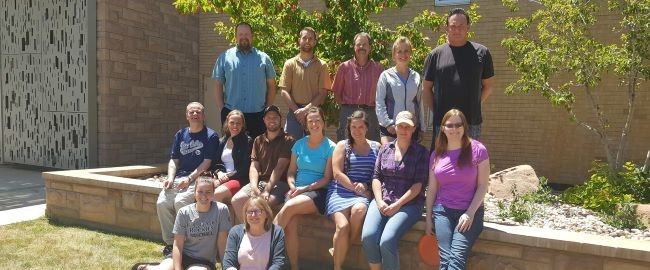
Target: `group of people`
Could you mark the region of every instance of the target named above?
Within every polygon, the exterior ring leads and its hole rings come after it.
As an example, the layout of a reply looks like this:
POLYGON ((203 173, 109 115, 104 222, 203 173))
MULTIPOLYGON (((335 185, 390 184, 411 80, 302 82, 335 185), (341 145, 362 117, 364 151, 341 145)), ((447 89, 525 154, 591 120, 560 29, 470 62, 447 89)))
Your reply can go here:
POLYGON ((314 29, 307 27, 301 30, 298 42, 301 53, 285 62, 279 84, 281 95, 289 109, 283 128, 281 111, 273 103, 276 85, 273 64, 268 55, 252 47, 252 27, 245 22, 236 26, 237 45, 223 53, 216 62, 212 77, 217 81, 216 98, 223 126, 222 137, 204 125, 203 105, 193 101, 185 108, 189 126, 176 132, 167 177, 157 203, 166 259, 159 265, 141 265, 136 269, 213 269, 217 258, 221 259, 223 269, 298 269, 299 249, 298 216, 308 214, 327 215, 336 225, 331 252, 335 269, 341 269, 351 242, 360 240, 371 269, 399 269, 398 241, 422 216, 422 208, 426 206, 426 234, 437 234, 442 269, 464 269, 471 246, 482 230, 484 197, 489 173, 489 158, 485 148, 479 141, 481 120, 480 105, 492 92, 493 72, 491 56, 484 46, 467 40, 470 18, 461 8, 449 12, 446 27, 448 43, 434 49, 427 58, 423 77, 409 67, 412 46, 407 37, 400 37, 393 44, 392 53, 395 66, 386 70, 378 63, 369 59, 372 41, 367 33, 358 33, 354 39, 355 57, 341 64, 332 82, 325 62, 317 58, 314 53, 318 38, 314 29), (320 106, 325 100, 328 89, 333 91, 341 108, 336 143, 325 136, 325 116, 320 106), (434 110, 435 136, 430 151, 417 142, 424 124, 421 110, 423 104, 434 110), (226 204, 232 205, 235 220, 232 220, 226 204), (236 219, 243 224, 231 227, 236 219))

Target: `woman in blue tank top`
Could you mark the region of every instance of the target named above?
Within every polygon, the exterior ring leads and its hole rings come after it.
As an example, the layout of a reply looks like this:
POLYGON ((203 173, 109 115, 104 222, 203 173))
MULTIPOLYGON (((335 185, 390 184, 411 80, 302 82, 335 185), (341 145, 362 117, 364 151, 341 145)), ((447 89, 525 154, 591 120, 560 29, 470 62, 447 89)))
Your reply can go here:
POLYGON ((365 139, 368 128, 368 122, 364 111, 359 110, 352 113, 347 119, 347 125, 346 129, 347 139, 339 142, 333 152, 332 165, 334 180, 330 182, 327 199, 327 208, 326 213, 336 224, 336 229, 333 239, 333 248, 330 250, 334 259, 334 269, 338 270, 342 268, 351 240, 360 238, 360 233, 371 196, 370 183, 373 173, 378 150, 380 146, 378 142, 365 139))

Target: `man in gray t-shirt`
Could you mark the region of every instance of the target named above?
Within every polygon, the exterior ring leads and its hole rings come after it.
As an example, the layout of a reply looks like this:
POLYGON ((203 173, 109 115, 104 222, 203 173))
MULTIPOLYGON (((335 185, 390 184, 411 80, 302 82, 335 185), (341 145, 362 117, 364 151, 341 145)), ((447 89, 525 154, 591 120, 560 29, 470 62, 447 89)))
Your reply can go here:
POLYGON ((216 242, 219 240, 226 239, 231 226, 231 222, 228 208, 225 204, 218 202, 212 202, 208 212, 202 213, 197 211, 196 204, 191 204, 181 208, 177 215, 173 230, 173 235, 181 235, 185 237, 183 249, 183 254, 194 258, 208 261, 215 264, 218 250, 221 258, 225 249, 225 243, 216 242), (214 245, 217 243, 224 246, 214 245))

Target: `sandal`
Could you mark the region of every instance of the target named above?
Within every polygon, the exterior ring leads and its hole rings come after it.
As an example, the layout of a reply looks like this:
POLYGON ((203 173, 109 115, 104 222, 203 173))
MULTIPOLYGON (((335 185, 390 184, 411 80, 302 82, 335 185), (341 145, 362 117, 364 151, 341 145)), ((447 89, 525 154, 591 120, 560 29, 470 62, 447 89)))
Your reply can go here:
POLYGON ((147 266, 155 266, 160 264, 158 263, 137 263, 132 266, 131 270, 145 270, 149 267, 147 266))

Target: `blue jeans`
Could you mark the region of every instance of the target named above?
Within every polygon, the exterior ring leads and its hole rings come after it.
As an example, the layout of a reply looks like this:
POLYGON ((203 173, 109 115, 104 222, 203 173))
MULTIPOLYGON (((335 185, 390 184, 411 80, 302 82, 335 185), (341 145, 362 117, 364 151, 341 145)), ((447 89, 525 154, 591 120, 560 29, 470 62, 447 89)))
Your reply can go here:
POLYGON ((440 260, 440 270, 457 270, 466 269, 467 260, 472 247, 478 237, 483 229, 484 210, 483 206, 479 207, 476 212, 471 226, 469 230, 462 233, 455 229, 458 223, 460 216, 467 210, 461 210, 448 208, 441 205, 435 205, 432 210, 434 219, 435 229, 435 233, 438 241, 440 260))
MULTIPOLYGON (((290 108, 287 114, 287 115, 284 129, 286 133, 290 135, 296 140, 298 140, 302 138, 306 135, 305 128, 305 127, 300 124, 297 119, 294 113, 290 108)), ((303 108, 305 106, 303 105, 298 105, 299 108, 303 108)))
POLYGON ((395 214, 392 217, 384 216, 380 212, 374 199, 369 206, 363 226, 362 233, 362 241, 363 249, 369 263, 376 264, 381 264, 383 270, 400 269, 399 264, 398 242, 402 237, 422 216, 422 205, 418 204, 413 204, 404 206, 395 214))

